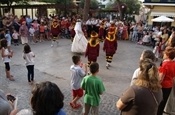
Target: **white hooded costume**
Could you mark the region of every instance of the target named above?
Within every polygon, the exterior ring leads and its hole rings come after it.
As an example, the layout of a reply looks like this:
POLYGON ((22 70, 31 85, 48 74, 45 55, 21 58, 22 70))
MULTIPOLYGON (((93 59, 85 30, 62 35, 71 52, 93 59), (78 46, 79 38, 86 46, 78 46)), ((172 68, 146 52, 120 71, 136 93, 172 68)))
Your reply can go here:
POLYGON ((84 53, 86 50, 87 44, 88 42, 85 36, 84 35, 83 31, 82 30, 81 23, 82 25, 81 20, 77 20, 76 24, 74 28, 75 32, 75 34, 72 45, 71 50, 72 52, 79 53, 84 53))

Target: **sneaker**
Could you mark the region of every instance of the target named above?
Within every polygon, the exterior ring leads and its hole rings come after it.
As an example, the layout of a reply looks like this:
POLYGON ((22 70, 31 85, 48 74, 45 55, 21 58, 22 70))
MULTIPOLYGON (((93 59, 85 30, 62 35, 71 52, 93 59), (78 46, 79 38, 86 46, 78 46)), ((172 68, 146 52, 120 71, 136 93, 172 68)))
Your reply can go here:
POLYGON ((53 47, 53 44, 51 44, 51 47, 53 47))

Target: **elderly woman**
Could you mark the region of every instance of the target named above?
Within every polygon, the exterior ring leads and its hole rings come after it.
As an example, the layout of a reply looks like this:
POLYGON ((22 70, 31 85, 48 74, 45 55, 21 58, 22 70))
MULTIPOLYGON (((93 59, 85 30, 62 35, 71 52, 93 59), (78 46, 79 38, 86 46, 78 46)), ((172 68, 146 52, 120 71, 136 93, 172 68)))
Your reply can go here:
POLYGON ((152 61, 148 59, 145 59, 140 61, 140 73, 137 79, 135 80, 134 85, 130 86, 116 103, 116 107, 120 110, 121 110, 121 115, 156 115, 157 113, 158 106, 162 99, 161 85, 160 84, 158 74, 158 70, 156 66, 152 61))
POLYGON ((31 98, 31 106, 33 111, 33 115, 66 115, 66 113, 62 110, 63 104, 64 106, 63 99, 64 101, 64 96, 58 86, 54 83, 47 81, 45 82, 43 82, 39 84, 36 84, 34 88, 33 89, 32 94, 33 94, 31 98))
POLYGON ((21 37, 21 41, 23 45, 26 43, 28 43, 28 36, 29 32, 28 31, 28 26, 27 28, 26 23, 27 22, 23 21, 21 27, 19 29, 19 34, 21 37))

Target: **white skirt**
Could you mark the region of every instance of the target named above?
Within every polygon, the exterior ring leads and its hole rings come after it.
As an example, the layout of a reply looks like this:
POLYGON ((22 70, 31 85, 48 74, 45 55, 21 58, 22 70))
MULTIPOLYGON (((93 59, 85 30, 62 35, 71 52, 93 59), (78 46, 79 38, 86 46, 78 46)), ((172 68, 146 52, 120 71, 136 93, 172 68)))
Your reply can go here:
POLYGON ((76 32, 76 34, 73 41, 71 49, 72 52, 79 53, 84 53, 86 51, 87 45, 88 42, 83 33, 79 33, 77 34, 76 32))

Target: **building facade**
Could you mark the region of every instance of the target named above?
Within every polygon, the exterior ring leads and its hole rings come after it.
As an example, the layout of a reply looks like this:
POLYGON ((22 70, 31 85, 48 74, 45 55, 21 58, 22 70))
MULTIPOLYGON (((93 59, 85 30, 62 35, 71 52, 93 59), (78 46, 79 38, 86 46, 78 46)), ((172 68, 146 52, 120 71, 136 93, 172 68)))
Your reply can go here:
MULTIPOLYGON (((156 17, 159 16, 163 15, 173 19, 175 19, 175 0, 144 0, 143 4, 150 9, 150 12, 148 16, 148 25, 152 25, 153 23, 151 20, 156 17)), ((171 26, 175 26, 175 22, 173 22, 172 21, 171 26)))

